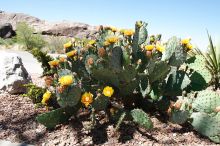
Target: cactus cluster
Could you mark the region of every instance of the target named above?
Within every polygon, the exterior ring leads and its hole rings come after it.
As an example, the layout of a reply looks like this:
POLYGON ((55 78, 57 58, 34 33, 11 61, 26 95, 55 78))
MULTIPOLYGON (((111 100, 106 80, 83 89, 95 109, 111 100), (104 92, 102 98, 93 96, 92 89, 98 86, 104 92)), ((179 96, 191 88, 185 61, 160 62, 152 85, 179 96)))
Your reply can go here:
POLYGON ((219 125, 220 119, 219 114, 220 108, 220 95, 214 91, 210 90, 211 89, 208 89, 200 91, 198 93, 190 94, 189 97, 180 97, 184 99, 179 102, 178 101, 174 104, 172 110, 171 108, 170 118, 171 122, 179 124, 184 124, 182 123, 189 122, 193 127, 193 128, 201 134, 208 137, 211 140, 217 143, 220 143, 220 136, 219 138, 220 130, 219 125))
POLYGON ((53 127, 68 120, 72 115, 76 116, 82 111, 87 110, 93 127, 97 122, 97 115, 100 111, 104 111, 107 119, 116 121, 116 129, 118 129, 123 121, 130 120, 147 129, 153 128, 153 124, 150 118, 146 112, 148 111, 157 110, 163 113, 169 112, 170 120, 175 123, 182 124, 185 122, 191 122, 195 129, 211 139, 218 140, 218 131, 208 132, 208 127, 201 129, 199 123, 202 119, 209 117, 212 124, 208 126, 214 126, 218 119, 218 114, 214 114, 220 103, 219 96, 211 91, 200 91, 207 87, 211 79, 210 71, 206 69, 204 59, 198 55, 192 57, 187 55, 192 48, 189 39, 182 40, 176 37, 170 38, 166 43, 162 43, 161 39, 161 35, 154 35, 148 36, 147 23, 140 21, 136 22, 134 31, 129 29, 118 30, 112 27, 100 27, 98 37, 94 40, 73 40, 64 45, 66 56, 65 58, 59 57, 51 62, 52 82, 48 87, 52 95, 46 98, 53 98, 56 102, 57 106, 53 110, 38 116, 37 120, 49 128, 53 127), (198 116, 194 115, 201 114, 198 116))

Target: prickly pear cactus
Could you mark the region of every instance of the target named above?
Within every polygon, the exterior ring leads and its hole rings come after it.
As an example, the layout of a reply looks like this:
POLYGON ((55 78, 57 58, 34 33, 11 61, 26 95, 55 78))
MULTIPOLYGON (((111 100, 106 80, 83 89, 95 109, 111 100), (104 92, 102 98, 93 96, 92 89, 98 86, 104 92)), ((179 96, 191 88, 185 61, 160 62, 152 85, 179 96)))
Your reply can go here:
POLYGON ((112 85, 120 89, 120 93, 124 95, 128 95, 132 93, 133 93, 134 89, 138 86, 138 82, 135 77, 136 77, 137 73, 134 67, 130 66, 128 66, 122 70, 116 71, 117 70, 112 70, 107 68, 99 69, 93 69, 92 74, 94 78, 102 82, 103 83, 112 85))
POLYGON ((94 103, 93 101, 92 107, 97 111, 101 110, 105 110, 109 104, 110 101, 109 98, 103 95, 100 96, 95 98, 94 103))
POLYGON ((135 44, 136 45, 140 45, 145 42, 148 36, 148 33, 146 28, 148 24, 144 22, 140 21, 137 21, 135 27, 135 32, 134 36, 133 41, 135 44))
POLYGON ((92 69, 92 76, 96 79, 104 83, 113 85, 117 87, 119 86, 119 82, 117 72, 109 69, 108 68, 105 68, 101 69, 92 69))
POLYGON ((133 42, 132 49, 133 54, 134 52, 134 57, 137 58, 137 56, 136 56, 138 51, 140 50, 140 45, 144 43, 146 40, 148 36, 148 33, 146 28, 148 24, 144 22, 140 21, 137 21, 135 27, 135 33, 133 37, 133 41, 131 42, 133 42))
POLYGON ((77 87, 74 87, 73 85, 71 86, 65 87, 65 88, 62 92, 61 94, 60 91, 57 90, 56 92, 58 104, 62 107, 73 106, 77 105, 81 97, 81 89, 77 87))
POLYGON ((150 118, 149 117, 143 110, 139 109, 135 109, 131 111, 131 115, 133 119, 134 122, 143 127, 147 129, 151 129, 153 128, 153 124, 150 118))
POLYGON ((173 111, 171 111, 170 121, 173 123, 179 124, 183 124, 184 123, 188 120, 190 115, 189 111, 181 110, 177 110, 173 109, 173 111))
POLYGON ((36 119, 38 122, 44 125, 48 128, 53 128, 57 125, 65 122, 71 117, 74 112, 73 108, 69 107, 65 107, 67 108, 61 108, 45 113, 38 115, 36 119))
POLYGON ((122 68, 122 64, 123 58, 122 59, 123 55, 122 48, 118 46, 114 47, 111 51, 109 58, 109 64, 110 68, 114 69, 115 70, 120 70, 122 68))
POLYGON ((150 85, 149 80, 147 77, 147 75, 143 74, 145 75, 138 75, 140 76, 139 89, 143 97, 145 97, 150 93, 151 89, 150 85))
POLYGON ((169 63, 169 65, 173 66, 177 66, 177 67, 184 63, 186 60, 187 54, 186 50, 182 47, 181 42, 181 40, 180 39, 176 37, 173 37, 169 39, 167 43, 166 48, 161 60, 166 61, 170 62, 169 63))
POLYGON ((201 134, 208 137, 213 141, 217 143, 220 143, 220 113, 215 114, 217 115, 212 115, 201 112, 195 112, 194 114, 193 112, 191 116, 192 120, 192 125, 196 131, 197 131, 201 134))
POLYGON ((198 92, 197 97, 193 102, 192 105, 193 109, 197 111, 202 112, 210 113, 215 112, 216 107, 220 106, 220 95, 214 91, 208 90, 209 89, 198 92))
POLYGON ((192 83, 191 86, 192 90, 194 90, 198 91, 203 89, 207 87, 208 83, 211 81, 212 77, 211 73, 209 71, 206 67, 205 59, 204 59, 202 55, 196 55, 196 56, 189 58, 186 62, 188 67, 194 71, 191 76, 190 78, 192 83))
POLYGON ((167 95, 175 96, 179 96, 181 95, 183 90, 185 89, 190 85, 191 81, 187 75, 186 76, 186 72, 180 70, 174 69, 172 69, 166 84, 165 90, 166 88, 165 93, 167 95))
POLYGON ((154 62, 156 63, 152 65, 154 66, 153 69, 149 66, 149 68, 152 70, 150 71, 149 72, 149 80, 151 83, 158 80, 163 79, 165 79, 168 74, 170 70, 170 67, 166 62, 162 61, 156 61, 158 62, 154 62))
POLYGON ((98 57, 96 55, 92 54, 88 55, 87 55, 85 59, 85 67, 88 73, 90 74, 91 72, 91 67, 97 65, 96 60, 97 62, 98 57))

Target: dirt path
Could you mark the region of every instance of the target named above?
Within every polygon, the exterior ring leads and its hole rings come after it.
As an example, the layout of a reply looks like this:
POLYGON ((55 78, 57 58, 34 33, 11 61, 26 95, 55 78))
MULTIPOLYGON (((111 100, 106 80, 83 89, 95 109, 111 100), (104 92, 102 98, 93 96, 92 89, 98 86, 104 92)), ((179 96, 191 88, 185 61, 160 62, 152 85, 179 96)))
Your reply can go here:
MULTIPOLYGON (((51 131, 47 130, 44 126, 39 124, 35 120, 37 114, 45 111, 45 109, 40 108, 36 109, 30 100, 26 97, 18 96, 19 95, 0 94, 0 140, 7 140, 12 142, 16 142, 32 144, 42 146, 52 146, 56 145, 60 146, 87 145, 100 145, 113 146, 118 145, 129 146, 133 145, 137 146, 158 145, 205 145, 203 146, 212 145, 216 145, 205 138, 200 136, 189 128, 169 123, 163 123, 153 116, 152 118, 154 125, 154 129, 150 131, 145 131, 136 127, 136 126, 128 124, 126 126, 125 123, 119 131, 121 132, 115 133, 114 130, 113 125, 106 124, 100 125, 97 129, 90 131, 85 130, 80 122, 76 120, 72 120, 65 125, 59 125, 56 129, 51 131)), ((32 77, 34 81, 39 83, 39 80, 36 75, 32 77)))

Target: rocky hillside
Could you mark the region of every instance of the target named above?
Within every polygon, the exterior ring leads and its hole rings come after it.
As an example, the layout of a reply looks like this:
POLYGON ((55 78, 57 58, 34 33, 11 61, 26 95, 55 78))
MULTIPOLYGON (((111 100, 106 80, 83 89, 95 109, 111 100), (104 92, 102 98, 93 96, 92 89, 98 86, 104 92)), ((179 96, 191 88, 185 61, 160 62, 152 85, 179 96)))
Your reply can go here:
POLYGON ((2 11, 0 11, 0 24, 8 23, 12 23, 11 24, 14 30, 16 30, 16 24, 19 22, 25 22, 31 26, 33 26, 37 32, 38 32, 44 35, 53 35, 62 36, 73 37, 82 38, 84 37, 89 38, 95 36, 96 32, 97 34, 96 28, 95 26, 91 26, 87 24, 82 23, 65 21, 59 22, 49 22, 26 14, 20 13, 10 13, 2 11))

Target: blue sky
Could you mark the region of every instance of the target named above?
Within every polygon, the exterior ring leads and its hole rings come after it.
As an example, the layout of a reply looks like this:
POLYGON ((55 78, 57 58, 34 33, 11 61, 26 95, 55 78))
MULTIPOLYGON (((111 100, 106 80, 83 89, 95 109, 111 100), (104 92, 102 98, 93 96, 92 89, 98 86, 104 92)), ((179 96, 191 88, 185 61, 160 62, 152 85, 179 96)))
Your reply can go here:
POLYGON ((135 21, 140 20, 148 22, 148 29, 150 34, 154 34, 161 33, 164 39, 165 40, 171 36, 176 35, 183 38, 187 37, 191 37, 194 44, 198 46, 202 49, 205 49, 208 43, 206 32, 207 28, 214 39, 215 40, 220 39, 220 0, 107 0, 38 0, 0 0, 0 10, 11 12, 20 12, 29 14, 50 21, 56 21, 67 20, 87 23, 93 25, 98 25, 102 24, 106 25, 110 25, 122 28, 133 28, 135 21))

